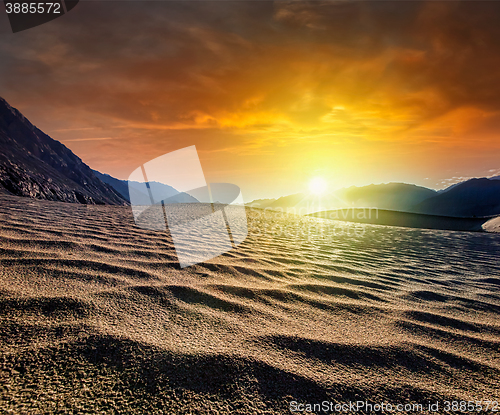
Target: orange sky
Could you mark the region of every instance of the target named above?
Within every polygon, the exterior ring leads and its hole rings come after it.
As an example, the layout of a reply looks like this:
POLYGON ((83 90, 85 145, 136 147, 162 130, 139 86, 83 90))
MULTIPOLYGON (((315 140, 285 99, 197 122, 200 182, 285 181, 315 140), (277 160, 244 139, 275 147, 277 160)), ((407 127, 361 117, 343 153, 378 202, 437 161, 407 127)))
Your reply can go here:
POLYGON ((462 177, 500 175, 500 7, 499 2, 291 2, 241 2, 234 2, 122 2, 84 2, 67 15, 48 24, 13 35, 0 30, 0 94, 49 135, 67 145, 91 167, 124 179, 139 165, 166 152, 196 144, 208 181, 230 181, 242 187, 245 200, 283 195, 303 191, 312 177, 323 176, 333 189, 345 186, 394 181, 404 181, 438 189, 462 177))

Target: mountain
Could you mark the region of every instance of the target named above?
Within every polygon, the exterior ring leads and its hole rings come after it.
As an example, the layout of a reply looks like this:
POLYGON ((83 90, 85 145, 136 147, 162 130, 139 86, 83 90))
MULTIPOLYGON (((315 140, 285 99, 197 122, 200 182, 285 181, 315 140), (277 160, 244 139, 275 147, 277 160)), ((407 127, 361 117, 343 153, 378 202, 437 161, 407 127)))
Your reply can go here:
POLYGON ((389 184, 370 185, 362 187, 351 187, 346 189, 342 189, 336 193, 338 197, 352 206, 359 207, 375 207, 379 209, 387 209, 401 211, 408 211, 413 206, 429 198, 436 196, 437 192, 434 190, 412 184, 398 183, 387 183, 389 184))
MULTIPOLYGON (((470 180, 476 179, 477 178, 473 178, 463 181, 453 184, 446 188, 438 191, 438 194, 445 193, 458 186, 469 181, 470 180)), ((487 177, 487 179, 492 180, 500 180, 500 176, 494 176, 490 177, 487 177)))
POLYGON ((476 216, 476 217, 500 215, 500 181, 496 178, 474 178, 458 184, 446 191, 415 205, 411 210, 420 213, 469 217, 476 216))
POLYGON ((121 195, 125 200, 130 201, 128 187, 128 182, 125 180, 116 179, 108 174, 104 174, 94 169, 93 172, 96 176, 98 178, 103 182, 109 185, 121 195))
MULTIPOLYGON (((149 187, 154 194, 160 194, 165 195, 165 199, 168 199, 168 203, 200 203, 197 199, 186 193, 181 193, 171 186, 157 182, 149 182, 149 187)), ((104 174, 94 170, 94 174, 105 183, 113 187, 125 199, 130 202, 129 187, 128 181, 114 178, 108 174, 104 174)), ((135 190, 140 186, 134 186, 135 190)), ((131 183, 139 184, 139 182, 133 182, 131 183)))
POLYGON ((250 202, 246 205, 250 206, 263 209, 267 207, 272 203, 276 201, 276 199, 274 198, 267 198, 265 199, 257 199, 250 202))
POLYGON ((33 125, 16 109, 10 106, 4 99, 0 97, 0 146, 2 150, 0 154, 0 189, 11 194, 39 199, 87 204, 111 204, 122 205, 127 204, 126 200, 110 186, 101 181, 87 165, 70 150, 61 143, 51 138, 33 125))
POLYGON ((311 194, 303 193, 299 193, 274 199, 262 199, 251 202, 250 205, 261 208, 282 209, 302 214, 315 212, 324 210, 351 207, 372 207, 380 209, 387 209, 403 211, 408 211, 412 206, 437 195, 436 191, 427 188, 409 184, 399 183, 389 183, 387 184, 371 185, 360 187, 353 186, 348 188, 344 188, 320 197, 311 194))

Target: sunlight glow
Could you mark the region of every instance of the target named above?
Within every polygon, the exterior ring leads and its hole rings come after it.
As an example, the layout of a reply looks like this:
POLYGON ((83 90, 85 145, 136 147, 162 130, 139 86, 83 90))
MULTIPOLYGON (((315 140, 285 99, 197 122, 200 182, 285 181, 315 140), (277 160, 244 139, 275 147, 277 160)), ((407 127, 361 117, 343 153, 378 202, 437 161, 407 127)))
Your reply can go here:
POLYGON ((309 189, 313 194, 320 195, 324 193, 326 191, 327 187, 327 183, 323 178, 319 177, 314 177, 309 183, 309 189))

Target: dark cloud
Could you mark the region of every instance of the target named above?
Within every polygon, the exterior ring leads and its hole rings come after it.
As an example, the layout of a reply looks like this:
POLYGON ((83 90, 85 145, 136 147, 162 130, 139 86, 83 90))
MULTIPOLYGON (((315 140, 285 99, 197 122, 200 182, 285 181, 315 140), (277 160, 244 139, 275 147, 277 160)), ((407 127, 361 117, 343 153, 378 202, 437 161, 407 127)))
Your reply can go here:
POLYGON ((269 106, 280 104, 275 101, 295 99, 293 88, 308 71, 318 76, 317 88, 330 89, 358 101, 388 93, 398 104, 419 105, 408 93, 431 90, 442 99, 439 108, 426 108, 427 116, 464 104, 494 109, 500 105, 500 73, 496 69, 500 62, 499 24, 500 8, 498 2, 427 2, 378 2, 303 2, 281 3, 261 2, 101 2, 83 2, 73 13, 42 27, 0 39, 0 85, 4 93, 23 103, 43 97, 48 105, 83 106, 89 111, 141 122, 185 122, 197 112, 213 112, 213 106, 233 112, 256 90, 269 96, 269 106), (375 66, 363 68, 363 63, 378 59, 375 66), (309 67, 298 67, 299 62, 309 63, 309 67), (280 79, 289 83, 287 88, 281 85, 280 79), (277 86, 276 95, 273 99, 273 86, 277 86), (322 59, 326 68, 319 68, 322 59))

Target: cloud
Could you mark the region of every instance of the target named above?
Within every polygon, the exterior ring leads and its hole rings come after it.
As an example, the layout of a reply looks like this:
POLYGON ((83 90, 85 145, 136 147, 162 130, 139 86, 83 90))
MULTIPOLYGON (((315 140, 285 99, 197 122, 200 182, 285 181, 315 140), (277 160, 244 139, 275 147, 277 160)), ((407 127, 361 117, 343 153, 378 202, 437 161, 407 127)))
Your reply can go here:
MULTIPOLYGON (((196 144, 207 156, 228 153, 252 156, 285 153, 309 154, 308 142, 321 157, 331 151, 369 162, 370 153, 396 161, 401 154, 420 152, 414 163, 433 156, 437 160, 459 154, 458 161, 472 152, 494 156, 499 149, 497 133, 500 123, 500 47, 500 2, 216 2, 121 2, 83 2, 70 14, 38 28, 0 38, 0 90, 3 97, 29 115, 41 128, 54 132, 55 138, 74 143, 84 159, 101 161, 119 156, 130 165, 178 146, 196 144), (90 139, 81 128, 94 128, 98 137, 90 139)), ((485 161, 478 155, 476 165, 485 161)))
POLYGON ((318 128, 325 119, 332 121, 332 110, 341 104, 352 109, 353 125, 360 120, 356 113, 372 114, 371 123, 390 124, 398 117, 410 128, 418 127, 459 107, 470 106, 488 110, 500 107, 500 76, 496 70, 500 61, 497 19, 499 8, 495 1, 486 5, 383 2, 353 3, 348 2, 251 4, 240 2, 222 7, 218 2, 203 4, 153 3, 145 7, 134 2, 123 4, 118 12, 114 4, 83 3, 75 16, 68 16, 36 32, 29 31, 6 44, 6 37, 0 48, 6 59, 1 66, 2 85, 7 91, 15 89, 21 102, 44 98, 48 105, 71 107, 135 123, 147 124, 245 128, 251 125, 290 122, 297 126, 318 128))
POLYGON ((65 142, 70 142, 87 141, 95 141, 112 140, 116 138, 112 137, 96 137, 94 138, 82 138, 70 139, 66 139, 65 142))

